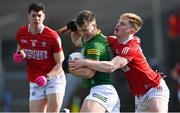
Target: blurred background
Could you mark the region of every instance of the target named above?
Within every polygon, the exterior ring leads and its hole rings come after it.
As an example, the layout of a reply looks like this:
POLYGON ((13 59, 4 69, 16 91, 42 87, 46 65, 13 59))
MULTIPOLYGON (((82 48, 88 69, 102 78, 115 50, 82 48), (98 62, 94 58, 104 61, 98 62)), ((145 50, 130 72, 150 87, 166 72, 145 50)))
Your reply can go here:
MULTIPOLYGON (((82 10, 88 9, 94 12, 97 18, 97 22, 99 27, 105 35, 112 35, 115 26, 121 14, 127 12, 137 13, 144 21, 144 25, 137 35, 140 37, 143 51, 148 61, 151 65, 153 69, 157 69, 168 75, 165 79, 170 89, 170 93, 169 111, 180 111, 180 99, 179 102, 177 93, 180 88, 180 77, 172 77, 172 71, 177 63, 180 62, 180 0, 0 0, 0 112, 6 111, 23 112, 28 111, 28 100, 29 88, 26 76, 26 63, 18 64, 13 63, 12 56, 16 49, 16 42, 15 38, 17 29, 24 24, 28 24, 27 17, 27 9, 29 4, 35 1, 44 2, 46 9, 46 16, 45 25, 46 25, 56 30, 66 24, 70 20, 76 17, 77 13, 82 10)), ((78 111, 84 98, 87 95, 88 91, 80 86, 81 79, 68 74, 67 75, 67 88, 63 106, 70 109, 75 112, 78 111)), ((134 111, 134 99, 130 92, 129 86, 123 76, 122 72, 119 70, 112 74, 113 79, 114 77, 113 83, 119 94, 121 101, 121 111, 126 112, 134 111)), ((69 34, 60 34, 65 53, 66 57, 67 56, 76 49, 71 42, 69 34)))

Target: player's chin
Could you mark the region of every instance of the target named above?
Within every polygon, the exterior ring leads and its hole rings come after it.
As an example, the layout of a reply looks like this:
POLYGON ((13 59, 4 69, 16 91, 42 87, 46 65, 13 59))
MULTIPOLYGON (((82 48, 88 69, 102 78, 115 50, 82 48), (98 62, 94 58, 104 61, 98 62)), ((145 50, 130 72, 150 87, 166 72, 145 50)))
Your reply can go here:
POLYGON ((118 34, 118 33, 115 29, 114 34, 116 37, 118 34))

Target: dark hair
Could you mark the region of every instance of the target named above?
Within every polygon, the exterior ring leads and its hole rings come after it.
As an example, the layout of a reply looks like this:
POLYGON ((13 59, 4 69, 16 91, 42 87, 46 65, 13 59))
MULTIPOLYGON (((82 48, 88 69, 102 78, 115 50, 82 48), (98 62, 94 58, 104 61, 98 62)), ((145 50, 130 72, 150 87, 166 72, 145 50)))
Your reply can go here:
POLYGON ((84 10, 82 11, 81 11, 77 17, 76 22, 77 25, 81 27, 82 25, 87 24, 88 24, 93 21, 97 19, 96 18, 94 14, 92 14, 94 13, 88 10, 84 10))
POLYGON ((31 10, 32 11, 38 12, 42 10, 44 13, 45 11, 45 7, 43 3, 39 2, 35 2, 35 3, 30 4, 28 8, 28 12, 30 15, 31 10))

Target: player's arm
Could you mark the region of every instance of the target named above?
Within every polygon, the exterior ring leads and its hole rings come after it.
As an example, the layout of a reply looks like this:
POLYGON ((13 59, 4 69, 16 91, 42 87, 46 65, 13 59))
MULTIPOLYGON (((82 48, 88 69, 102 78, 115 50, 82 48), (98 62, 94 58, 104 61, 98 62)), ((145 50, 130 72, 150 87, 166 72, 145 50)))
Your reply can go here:
POLYGON ((77 31, 73 32, 71 32, 71 39, 73 44, 77 47, 82 47, 82 38, 79 32, 77 31))
POLYGON ((88 66, 88 67, 94 70, 104 72, 114 72, 114 71, 123 67, 127 65, 128 64, 128 60, 122 57, 118 56, 114 57, 111 61, 99 61, 87 60, 86 66, 87 64, 88 66))
POLYGON ((82 47, 82 40, 81 42, 82 39, 80 34, 77 30, 77 27, 75 23, 75 20, 72 20, 68 22, 67 25, 64 26, 57 30, 58 33, 67 33, 71 32, 71 39, 73 44, 77 47, 82 47))
POLYGON ((95 71, 89 68, 83 67, 82 67, 78 69, 73 70, 73 68, 69 67, 69 72, 74 75, 79 77, 88 78, 92 78, 94 76, 95 72, 95 71))
POLYGON ((55 53, 53 54, 56 64, 54 67, 47 75, 48 76, 51 78, 51 76, 57 75, 61 73, 63 69, 62 68, 62 63, 64 59, 64 55, 63 51, 59 51, 61 52, 55 53))
MULTIPOLYGON (((54 76, 59 74, 63 71, 62 67, 62 63, 64 60, 65 59, 63 50, 58 51, 60 52, 54 52, 53 55, 54 59, 56 63, 56 64, 52 70, 48 73, 47 72, 47 76, 51 78, 51 76, 54 76)), ((62 48, 61 43, 61 41, 59 37, 58 40, 58 44, 60 48, 62 48)))
POLYGON ((24 59, 26 57, 25 53, 22 48, 18 45, 17 44, 17 48, 16 53, 18 53, 22 55, 24 59))
POLYGON ((19 63, 23 62, 23 61, 26 56, 26 55, 22 48, 18 45, 17 46, 17 50, 16 51, 13 55, 13 60, 15 63, 19 63))
POLYGON ((118 69, 123 67, 128 64, 129 61, 126 59, 122 57, 118 56, 114 57, 111 61, 98 61, 87 59, 73 60, 72 63, 73 70, 78 69, 80 67, 85 66, 92 69, 96 71, 105 72, 112 72, 118 69))

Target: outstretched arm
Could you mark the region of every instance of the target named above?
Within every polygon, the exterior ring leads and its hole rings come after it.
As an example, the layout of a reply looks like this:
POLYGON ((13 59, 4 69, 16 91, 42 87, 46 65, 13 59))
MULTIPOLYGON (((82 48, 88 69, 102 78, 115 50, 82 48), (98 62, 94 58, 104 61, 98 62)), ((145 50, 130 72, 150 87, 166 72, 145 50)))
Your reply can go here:
POLYGON ((77 29, 75 22, 76 21, 70 21, 67 23, 68 24, 62 27, 57 30, 58 33, 67 33, 71 32, 71 39, 73 43, 76 47, 82 47, 82 43, 81 40, 82 42, 81 36, 77 29))
POLYGON ((71 69, 78 69, 79 67, 86 66, 89 68, 90 68, 96 71, 105 72, 112 72, 118 69, 123 67, 128 64, 128 60, 122 57, 118 56, 114 57, 111 61, 98 61, 87 59, 83 59, 70 61, 69 65, 73 68, 71 69))

